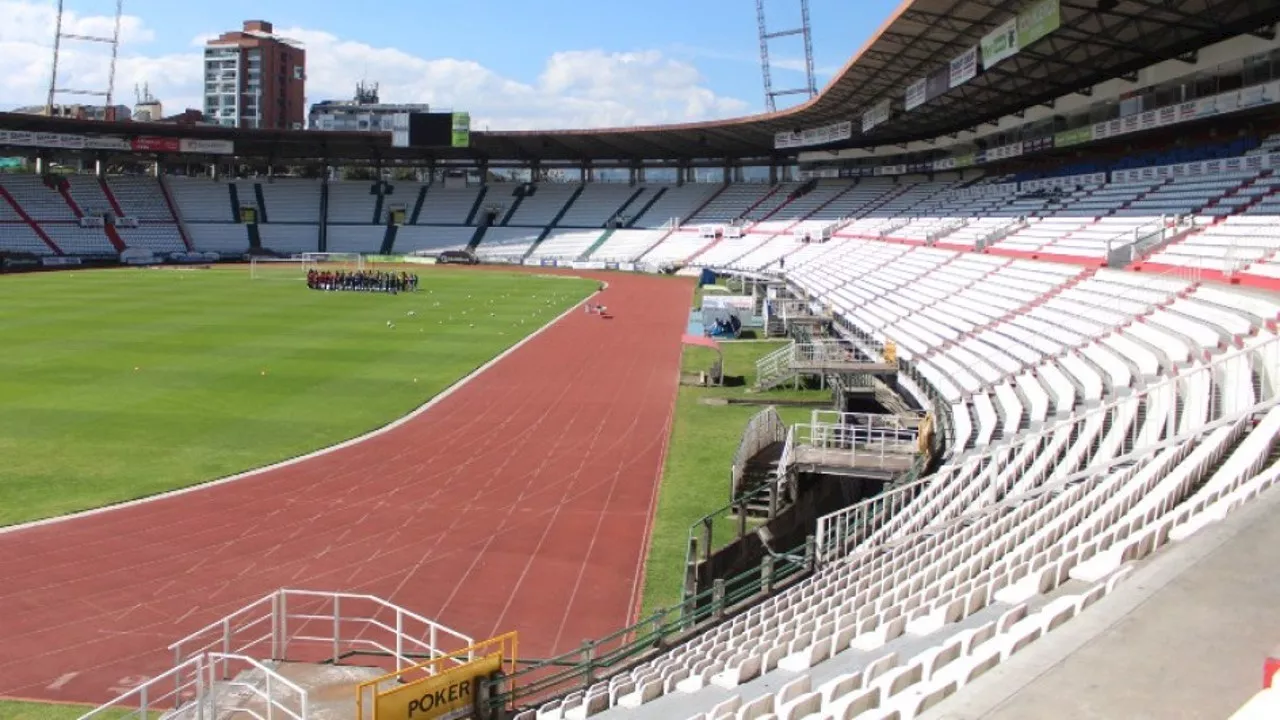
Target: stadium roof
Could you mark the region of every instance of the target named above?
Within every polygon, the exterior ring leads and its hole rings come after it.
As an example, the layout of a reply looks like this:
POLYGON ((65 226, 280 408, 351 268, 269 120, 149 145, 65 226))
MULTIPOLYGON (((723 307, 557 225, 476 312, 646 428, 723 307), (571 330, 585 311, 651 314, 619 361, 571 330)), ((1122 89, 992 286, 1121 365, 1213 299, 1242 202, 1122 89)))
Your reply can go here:
POLYGON ((1026 0, 907 0, 814 99, 788 110, 730 120, 662 126, 586 130, 473 132, 471 149, 418 150, 391 148, 389 135, 341 132, 236 130, 223 128, 141 124, 111 127, 98 122, 0 114, 0 128, 49 132, 140 134, 208 139, 235 139, 238 155, 279 158, 396 159, 584 160, 589 159, 645 160, 786 157, 795 151, 774 151, 774 134, 852 121, 857 129, 861 114, 886 97, 892 98, 894 117, 865 136, 857 133, 841 147, 890 145, 928 139, 968 129, 1074 92, 1085 92, 1102 81, 1134 73, 1157 62, 1177 58, 1193 63, 1198 49, 1246 33, 1271 34, 1280 18, 1280 4, 1272 0, 1061 0, 1062 27, 966 83, 948 91, 909 112, 902 111, 905 87, 944 66, 1024 7, 1026 0))

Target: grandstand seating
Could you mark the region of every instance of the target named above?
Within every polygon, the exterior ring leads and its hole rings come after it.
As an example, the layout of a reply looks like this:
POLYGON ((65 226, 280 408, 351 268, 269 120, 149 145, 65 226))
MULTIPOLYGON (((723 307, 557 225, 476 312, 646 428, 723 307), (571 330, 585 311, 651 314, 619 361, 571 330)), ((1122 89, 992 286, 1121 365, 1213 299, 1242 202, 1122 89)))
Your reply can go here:
MULTIPOLYGON (((849 238, 800 248, 790 258, 788 281, 829 304, 866 339, 892 339, 950 407, 955 433, 950 458, 937 475, 918 483, 915 500, 894 516, 877 520, 848 558, 833 560, 811 578, 659 657, 540 709, 542 716, 581 717, 610 709, 615 718, 671 695, 683 695, 682 708, 701 697, 699 717, 845 718, 876 709, 913 717, 1087 608, 1123 579, 1126 564, 1191 533, 1275 480, 1278 469, 1261 472, 1280 429, 1280 408, 1251 409, 1280 390, 1280 340, 1268 327, 1280 314, 1280 302, 1185 280, 849 238), (1260 380, 1251 371, 1251 355, 1259 355, 1260 380)), ((656 706, 649 718, 672 713, 671 706, 656 706)))
POLYGON ((499 197, 508 196, 507 207, 515 209, 505 223, 510 226, 531 227, 547 227, 556 218, 582 186, 575 184, 566 184, 546 183, 537 185, 534 193, 526 196, 516 205, 514 196, 508 194, 514 192, 504 185, 496 185, 489 193, 497 192, 499 197))
POLYGON ((607 222, 618 214, 629 199, 643 195, 646 188, 640 187, 633 187, 627 184, 601 183, 592 183, 585 185, 582 193, 569 208, 556 226, 570 228, 603 228, 607 222))
MULTIPOLYGON (((267 219, 273 223, 300 223, 315 224, 319 223, 320 201, 320 182, 316 180, 294 179, 278 179, 271 182, 259 183, 267 210, 267 219)), ((336 182, 331 188, 331 202, 334 187, 345 186, 336 182)), ((368 222, 367 216, 363 221, 368 222)))
POLYGON ((628 226, 634 228, 658 228, 664 226, 673 218, 680 218, 683 224, 687 225, 693 222, 691 215, 709 201, 724 186, 704 184, 688 184, 681 186, 648 186, 645 195, 654 194, 645 201, 653 204, 641 205, 643 211, 636 214, 628 226))
MULTIPOLYGON (((447 186, 432 186, 426 194, 417 223, 421 225, 465 225, 481 190, 480 186, 459 187, 447 186)), ((486 194, 486 205, 495 201, 486 194)))
POLYGON ((599 240, 604 231, 600 229, 594 230, 556 230, 549 233, 530 254, 530 258, 544 258, 564 260, 575 260, 599 240))

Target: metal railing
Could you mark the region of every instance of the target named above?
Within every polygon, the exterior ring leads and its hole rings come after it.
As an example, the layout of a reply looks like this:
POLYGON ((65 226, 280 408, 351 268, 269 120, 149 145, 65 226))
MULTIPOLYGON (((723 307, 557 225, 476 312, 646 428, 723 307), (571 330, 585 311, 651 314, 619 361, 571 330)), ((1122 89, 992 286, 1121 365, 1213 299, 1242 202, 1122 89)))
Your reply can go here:
POLYGON ((819 564, 824 564, 843 557, 883 527, 914 500, 931 483, 931 478, 919 479, 819 518, 815 532, 815 543, 816 557, 819 564))
POLYGON ((611 675, 627 670, 696 635, 701 631, 808 574, 815 567, 812 542, 785 553, 766 556, 759 566, 730 578, 715 581, 714 587, 687 598, 679 603, 657 611, 644 620, 598 639, 586 641, 579 647, 552 657, 529 663, 522 669, 493 683, 491 687, 491 708, 516 707, 542 701, 577 690, 583 690, 611 675))
POLYGON ((413 665, 422 660, 444 655, 472 644, 472 638, 372 595, 280 589, 169 645, 176 666, 181 666, 192 657, 212 653, 239 655, 252 651, 275 660, 288 660, 292 648, 302 645, 323 648, 326 657, 335 664, 350 654, 373 654, 393 659, 397 669, 413 665))
POLYGON ((975 250, 980 251, 1024 228, 1029 227, 1029 223, 1024 219, 1020 218, 1010 223, 995 229, 991 232, 978 239, 975 243, 975 250))
POLYGON ((307 720, 309 698, 306 690, 285 678, 260 661, 243 655, 207 652, 190 657, 180 664, 81 716, 80 720, 136 718, 146 720, 161 712, 166 720, 216 720, 242 714, 261 720, 307 720))
POLYGON ((748 422, 733 458, 731 468, 731 501, 738 496, 746 464, 764 449, 773 443, 786 441, 787 431, 775 407, 770 406, 756 414, 748 422))
POLYGON ((861 467, 885 469, 905 469, 918 451, 917 432, 908 430, 876 429, 838 424, 815 424, 807 423, 791 426, 790 436, 794 437, 795 457, 796 461, 831 466, 861 467))

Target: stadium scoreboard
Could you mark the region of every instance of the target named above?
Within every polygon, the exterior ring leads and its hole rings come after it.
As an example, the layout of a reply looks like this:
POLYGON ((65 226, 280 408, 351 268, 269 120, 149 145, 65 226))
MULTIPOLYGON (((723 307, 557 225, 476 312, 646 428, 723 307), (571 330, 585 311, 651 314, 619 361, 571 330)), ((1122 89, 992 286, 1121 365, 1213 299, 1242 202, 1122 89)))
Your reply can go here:
POLYGON ((466 148, 470 146, 470 118, 468 112, 429 112, 425 113, 400 113, 393 118, 392 146, 397 147, 426 148, 466 148))

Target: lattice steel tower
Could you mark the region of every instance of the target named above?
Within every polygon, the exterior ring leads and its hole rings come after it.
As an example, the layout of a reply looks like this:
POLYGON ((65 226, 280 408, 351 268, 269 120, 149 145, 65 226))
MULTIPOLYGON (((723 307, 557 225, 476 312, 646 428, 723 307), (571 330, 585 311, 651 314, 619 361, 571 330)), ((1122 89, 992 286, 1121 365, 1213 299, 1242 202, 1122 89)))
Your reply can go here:
POLYGON ((98 97, 103 99, 104 119, 113 120, 114 107, 113 102, 116 66, 118 55, 123 0, 115 0, 113 31, 110 36, 96 36, 68 33, 64 31, 64 0, 57 0, 55 30, 51 68, 51 75, 45 112, 51 116, 59 95, 90 97, 98 97), (88 89, 64 88, 59 85, 59 63, 62 44, 67 41, 101 44, 109 45, 110 57, 106 89, 88 89))
POLYGON ((765 0, 756 0, 759 34, 760 52, 766 107, 769 112, 776 112, 776 100, 777 96, 805 94, 809 100, 817 95, 814 67, 808 0, 798 0, 800 9, 801 19, 801 27, 770 32, 766 25, 765 0), (772 39, 802 35, 804 51, 806 87, 781 90, 773 90, 769 45, 772 39))

